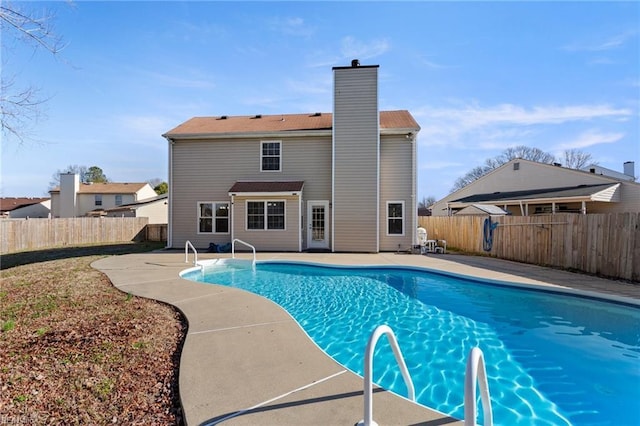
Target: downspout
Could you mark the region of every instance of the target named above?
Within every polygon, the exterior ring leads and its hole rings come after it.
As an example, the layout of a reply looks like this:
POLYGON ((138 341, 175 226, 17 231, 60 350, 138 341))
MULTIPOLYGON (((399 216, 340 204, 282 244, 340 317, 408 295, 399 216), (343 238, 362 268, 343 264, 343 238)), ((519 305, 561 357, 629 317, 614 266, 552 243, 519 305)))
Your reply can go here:
POLYGON ((230 211, 231 227, 230 225, 231 241, 233 242, 235 238, 235 231, 234 233, 235 227, 235 210, 234 206, 235 202, 235 195, 231 193, 231 202, 230 211))
POLYGON ((299 247, 298 252, 302 252, 302 233, 304 221, 303 216, 303 212, 302 210, 303 206, 302 197, 302 193, 298 194, 299 206, 299 212, 298 217, 301 222, 298 227, 299 231, 299 247))
MULTIPOLYGON (((380 230, 381 226, 380 219, 380 166, 381 148, 380 125, 380 116, 378 104, 377 93, 376 94, 377 125, 377 130, 376 134, 377 138, 377 154, 376 177, 376 183, 377 187, 376 192, 376 244, 375 253, 379 253, 380 249, 380 230)), ((376 92, 377 90, 377 80, 376 82, 376 92)))
POLYGON ((168 142, 168 218, 167 241, 166 248, 171 248, 173 244, 172 237, 173 203, 173 193, 174 195, 173 186, 173 179, 172 175, 173 167, 173 148, 175 141, 170 138, 165 136, 168 142))
POLYGON ((412 206, 411 206, 413 213, 412 215, 413 219, 413 225, 411 229, 412 237, 411 236, 412 244, 412 248, 418 244, 417 239, 417 234, 416 230, 418 226, 418 218, 416 201, 417 181, 417 137, 413 134, 409 142, 413 144, 412 149, 413 162, 412 163, 412 206))
POLYGON ((335 102, 336 104, 335 95, 335 69, 334 72, 334 85, 333 108, 334 114, 332 114, 332 123, 331 146, 332 150, 331 169, 331 199, 329 204, 329 208, 331 211, 331 253, 335 252, 335 219, 334 215, 335 207, 335 115, 335 102))

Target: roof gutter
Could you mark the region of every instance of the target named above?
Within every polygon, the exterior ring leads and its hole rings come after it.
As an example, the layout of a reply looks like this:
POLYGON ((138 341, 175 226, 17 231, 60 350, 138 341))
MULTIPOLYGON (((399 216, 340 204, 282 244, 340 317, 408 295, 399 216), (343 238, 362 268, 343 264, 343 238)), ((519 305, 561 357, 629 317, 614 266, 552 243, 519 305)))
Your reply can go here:
MULTIPOLYGON (((202 133, 185 133, 181 134, 177 133, 165 134, 162 136, 171 140, 200 140, 205 139, 212 140, 222 139, 226 140, 233 139, 262 138, 272 138, 279 137, 283 138, 292 137, 305 137, 332 136, 332 129, 311 129, 309 130, 297 130, 266 132, 246 132, 202 133)), ((411 127, 409 128, 380 128, 380 135, 404 135, 408 137, 413 137, 421 128, 411 127)))
POLYGON ((191 140, 214 139, 235 139, 258 138, 288 137, 317 136, 331 136, 332 134, 331 129, 322 129, 318 130, 298 130, 271 132, 236 132, 214 133, 199 133, 177 134, 168 134, 162 135, 166 138, 174 140, 191 140))

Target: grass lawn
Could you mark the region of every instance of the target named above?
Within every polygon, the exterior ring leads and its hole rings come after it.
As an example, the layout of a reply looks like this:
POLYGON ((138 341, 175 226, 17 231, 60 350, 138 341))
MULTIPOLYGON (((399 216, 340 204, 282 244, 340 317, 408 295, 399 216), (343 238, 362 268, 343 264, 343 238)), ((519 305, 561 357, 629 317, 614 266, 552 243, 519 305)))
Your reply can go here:
POLYGON ((0 424, 76 424, 183 425, 178 392, 178 370, 180 352, 187 324, 177 310, 165 304, 124 293, 114 287, 105 275, 89 266, 92 262, 104 256, 148 251, 161 248, 162 244, 133 243, 56 249, 2 255, 0 266, 0 424))

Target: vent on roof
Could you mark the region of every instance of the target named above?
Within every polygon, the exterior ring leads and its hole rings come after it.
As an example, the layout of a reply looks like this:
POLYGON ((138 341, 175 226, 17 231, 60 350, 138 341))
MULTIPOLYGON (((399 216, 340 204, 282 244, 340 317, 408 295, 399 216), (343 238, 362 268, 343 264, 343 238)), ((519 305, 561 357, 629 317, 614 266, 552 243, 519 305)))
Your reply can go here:
POLYGON ((227 115, 223 115, 219 117, 219 120, 225 120, 229 117, 227 115))
POLYGON ((258 119, 262 118, 262 115, 260 114, 258 114, 253 117, 254 119, 258 119))
POLYGON ((320 112, 316 112, 310 116, 314 117, 319 117, 323 114, 320 112))
POLYGON ((515 162, 514 164, 513 162, 513 170, 515 171, 519 170, 520 166, 520 163, 519 162, 515 162))
POLYGON ((360 63, 358 59, 353 59, 351 62, 351 66, 354 67, 359 67, 360 65, 360 63))
POLYGON ((554 162, 553 165, 557 167, 561 167, 561 163, 554 162))

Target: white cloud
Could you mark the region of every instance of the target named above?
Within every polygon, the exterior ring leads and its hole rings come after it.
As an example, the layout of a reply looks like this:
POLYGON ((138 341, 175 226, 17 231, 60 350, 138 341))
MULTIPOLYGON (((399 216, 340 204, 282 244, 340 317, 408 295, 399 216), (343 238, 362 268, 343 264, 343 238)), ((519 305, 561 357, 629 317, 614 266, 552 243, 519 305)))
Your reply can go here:
POLYGON ((269 25, 271 30, 280 32, 287 35, 307 37, 313 35, 315 31, 315 28, 306 24, 303 18, 299 17, 280 17, 270 20, 269 25))
POLYGON ((613 118, 628 117, 632 115, 632 110, 612 107, 608 105, 580 105, 558 106, 535 106, 528 109, 524 107, 511 104, 503 104, 487 107, 482 107, 475 103, 470 105, 464 105, 458 108, 442 108, 424 107, 416 110, 415 115, 429 117, 430 121, 441 120, 452 122, 468 130, 478 128, 495 125, 510 125, 521 126, 545 124, 559 124, 574 121, 581 121, 599 118, 613 118))
POLYGON ((564 50, 571 51, 605 51, 615 49, 621 47, 629 40, 637 35, 637 30, 631 30, 601 39, 602 40, 593 40, 585 42, 578 42, 569 44, 562 47, 564 50))
POLYGON ((342 39, 341 53, 343 58, 364 60, 373 58, 381 55, 390 49, 390 43, 385 39, 379 39, 366 42, 362 42, 350 36, 347 36, 342 39))
MULTIPOLYGON (((427 106, 411 110, 421 125, 422 129, 418 138, 420 145, 433 147, 446 146, 452 149, 500 150, 519 145, 539 146, 549 132, 565 132, 564 125, 574 126, 579 123, 607 121, 627 121, 633 114, 631 109, 613 107, 609 105, 588 105, 540 106, 526 107, 510 104, 502 104, 487 106, 482 106, 474 102, 442 107, 427 106)), ((585 133, 581 139, 582 146, 589 141, 604 140, 618 133, 608 134, 593 132, 589 134, 585 133)))
POLYGON ((626 135, 623 133, 617 133, 613 132, 607 133, 603 133, 596 129, 590 129, 585 131, 572 140, 564 143, 559 144, 557 148, 562 150, 571 149, 579 149, 589 147, 594 145, 603 144, 614 143, 622 139, 626 135))
POLYGON ((463 163, 457 162, 437 161, 433 161, 429 160, 424 162, 420 164, 419 169, 422 170, 439 170, 448 169, 452 167, 459 167, 464 165, 463 163))
POLYGON ((418 58, 419 63, 431 69, 447 69, 456 68, 456 67, 439 63, 426 58, 424 55, 419 55, 418 58))

